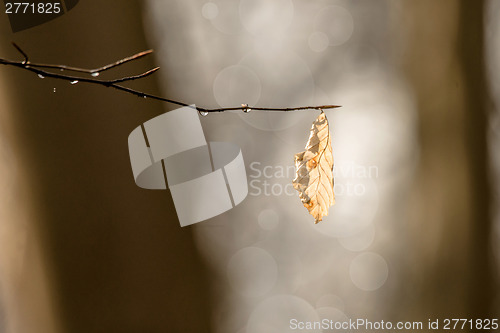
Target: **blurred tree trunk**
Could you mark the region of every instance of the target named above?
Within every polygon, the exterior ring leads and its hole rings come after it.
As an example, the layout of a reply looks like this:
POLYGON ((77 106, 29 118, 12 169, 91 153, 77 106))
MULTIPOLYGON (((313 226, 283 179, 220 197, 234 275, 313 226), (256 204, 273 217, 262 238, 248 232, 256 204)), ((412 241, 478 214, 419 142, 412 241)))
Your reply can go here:
POLYGON ((496 290, 494 286, 492 242, 492 216, 490 206, 492 199, 492 192, 489 186, 491 181, 490 162, 487 139, 488 127, 488 115, 491 109, 490 99, 488 95, 487 80, 485 70, 485 4, 484 0, 471 2, 462 0, 461 5, 459 34, 460 38, 458 51, 462 62, 465 85, 467 91, 465 105, 467 111, 465 120, 467 135, 466 147, 469 159, 471 180, 469 179, 473 195, 470 203, 472 208, 471 221, 472 225, 471 236, 472 240, 469 279, 469 314, 478 318, 484 318, 493 315, 492 306, 496 290))
MULTIPOLYGON (((55 313, 55 306, 50 286, 47 265, 41 250, 41 245, 35 230, 34 199, 29 190, 26 166, 26 157, 22 152, 22 146, 19 141, 20 137, 14 129, 14 116, 10 111, 16 107, 10 95, 6 79, 2 77, 0 83, 0 235, 0 332, 12 333, 25 332, 56 333, 61 331, 55 313)), ((0 53, 4 53, 4 48, 0 47, 0 53)))
POLYGON ((417 286, 416 290, 407 290, 402 295, 408 307, 407 313, 426 321, 426 318, 484 318, 489 314, 492 296, 490 259, 491 251, 489 231, 492 222, 489 215, 488 162, 486 139, 486 97, 483 49, 483 1, 439 1, 426 0, 404 2, 404 21, 409 33, 405 41, 408 45, 404 68, 416 94, 419 113, 420 154, 419 173, 416 179, 411 224, 414 239, 406 280, 409 286, 417 286))
MULTIPOLYGON (((26 157, 23 165, 33 202, 16 197, 17 210, 34 212, 27 228, 42 245, 31 252, 41 256, 30 261, 27 254, 23 255, 22 283, 12 284, 5 288, 19 290, 17 319, 26 321, 24 327, 11 333, 56 333, 58 324, 63 332, 210 332, 208 291, 205 270, 195 248, 190 227, 180 229, 171 197, 167 191, 147 191, 136 187, 131 171, 127 143, 128 133, 145 121, 165 111, 163 103, 142 99, 115 91, 82 83, 75 85, 51 79, 39 80, 34 74, 2 66, 0 80, 7 92, 9 107, 3 110, 12 120, 12 127, 19 141, 12 154, 26 157), (48 306, 50 302, 55 302, 54 326, 47 318, 51 315, 48 306), (42 300, 41 295, 51 295, 42 300)), ((74 9, 56 20, 13 35, 5 20, 0 27, 0 48, 4 58, 20 58, 10 44, 11 39, 22 46, 34 62, 62 63, 81 67, 94 68, 148 48, 142 27, 140 2, 135 1, 81 1, 74 9)), ((109 78, 139 73, 154 66, 151 57, 101 75, 109 78)), ((158 93, 154 77, 129 84, 142 90, 158 93)))

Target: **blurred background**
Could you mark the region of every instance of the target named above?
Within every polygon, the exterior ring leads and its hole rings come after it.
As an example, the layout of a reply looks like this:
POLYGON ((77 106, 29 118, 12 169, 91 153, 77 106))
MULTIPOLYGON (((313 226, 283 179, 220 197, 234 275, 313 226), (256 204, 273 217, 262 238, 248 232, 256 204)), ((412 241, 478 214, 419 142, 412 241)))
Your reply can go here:
POLYGON ((251 105, 273 107, 337 104, 343 108, 326 111, 330 124, 335 165, 336 203, 322 223, 315 225, 292 187, 294 154, 303 150, 317 111, 284 112, 227 112, 200 117, 207 140, 234 142, 242 148, 249 185, 249 197, 232 211, 192 226, 180 228, 169 191, 149 191, 134 185, 126 138, 135 127, 175 106, 83 83, 73 85, 6 66, 0 66, 0 332, 182 332, 261 333, 290 331, 289 319, 315 321, 326 318, 336 321, 364 318, 374 321, 423 321, 450 318, 499 318, 498 288, 500 223, 499 205, 500 175, 500 21, 500 2, 494 0, 328 1, 301 1, 297 0, 127 1, 81 1, 76 7, 56 20, 13 34, 6 15, 0 14, 0 58, 22 59, 9 42, 14 41, 29 54, 31 61, 95 68, 152 47, 155 55, 102 74, 102 78, 122 77, 160 66, 155 76, 127 84, 134 88, 204 107, 251 105))

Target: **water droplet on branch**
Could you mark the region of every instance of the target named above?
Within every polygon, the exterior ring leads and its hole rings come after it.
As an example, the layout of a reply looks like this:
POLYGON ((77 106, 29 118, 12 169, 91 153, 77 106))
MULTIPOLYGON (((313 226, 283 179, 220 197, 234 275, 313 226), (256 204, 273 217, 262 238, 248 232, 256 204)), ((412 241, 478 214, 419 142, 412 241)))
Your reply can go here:
POLYGON ((241 104, 243 112, 248 113, 251 111, 251 108, 248 107, 248 104, 241 104))
POLYGON ((199 114, 202 116, 206 116, 210 113, 207 111, 199 111, 199 114))
POLYGON ((38 76, 40 79, 44 79, 46 77, 42 76, 44 75, 38 74, 38 76))
POLYGON ((69 83, 73 85, 78 83, 80 81, 76 80, 74 80, 69 83))
POLYGON ((90 76, 95 77, 97 77, 101 74, 98 72, 94 72, 90 74, 92 75, 90 76))
POLYGON ((53 88, 53 92, 56 93, 56 88, 53 88))

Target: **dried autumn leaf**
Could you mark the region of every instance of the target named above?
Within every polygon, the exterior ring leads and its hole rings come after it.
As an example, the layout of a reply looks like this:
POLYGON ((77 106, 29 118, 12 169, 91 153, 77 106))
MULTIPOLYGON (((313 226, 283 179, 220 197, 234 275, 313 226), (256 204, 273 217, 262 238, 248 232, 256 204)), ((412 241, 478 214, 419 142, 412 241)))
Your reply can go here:
POLYGON ((299 196, 304 206, 315 219, 315 224, 322 221, 323 216, 328 215, 328 210, 335 202, 333 188, 333 159, 330 134, 328 121, 323 111, 312 124, 309 138, 304 151, 295 155, 296 178, 293 181, 294 188, 299 192, 299 196))

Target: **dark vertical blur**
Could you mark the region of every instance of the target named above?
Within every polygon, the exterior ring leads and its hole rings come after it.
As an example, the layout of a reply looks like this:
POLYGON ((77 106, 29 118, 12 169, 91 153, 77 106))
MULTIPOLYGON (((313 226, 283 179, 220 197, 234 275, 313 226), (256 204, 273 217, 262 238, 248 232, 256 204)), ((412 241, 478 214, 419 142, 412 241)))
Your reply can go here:
POLYGON ((413 1, 405 3, 410 46, 404 62, 407 75, 416 92, 419 114, 420 155, 419 172, 414 183, 413 213, 412 226, 415 238, 414 252, 409 254, 413 268, 405 272, 407 290, 401 294, 408 307, 408 312, 419 318, 445 318, 451 315, 472 318, 482 318, 492 313, 491 305, 494 294, 491 263, 492 251, 490 231, 491 227, 489 177, 486 131, 488 103, 484 66, 484 1, 413 1))
MULTIPOLYGON (((21 147, 17 153, 27 155, 30 186, 36 202, 35 226, 42 241, 45 256, 54 280, 50 282, 64 332, 207 332, 209 324, 205 270, 196 253, 190 228, 180 229, 172 201, 167 191, 148 191, 139 189, 133 181, 128 154, 127 137, 133 129, 148 119, 165 111, 162 103, 149 101, 101 87, 37 78, 31 73, 2 67, 0 79, 8 83, 9 97, 17 107, 10 109, 13 116, 21 147), (196 320, 188 320, 191 314, 196 314, 196 320)), ((89 68, 94 68, 149 48, 143 34, 141 9, 138 1, 81 1, 73 10, 51 22, 14 34, 6 22, 2 22, 0 36, 2 57, 18 59, 20 55, 8 44, 13 40, 29 54, 33 62, 60 63, 89 68)), ((140 73, 155 66, 150 57, 99 76, 109 78, 140 73)), ((157 94, 154 76, 129 85, 157 94)), ((29 266, 24 273, 29 274, 29 266)))
POLYGON ((493 270, 492 241, 492 213, 490 207, 492 200, 491 191, 489 185, 492 174, 490 170, 487 142, 488 115, 491 110, 491 102, 488 94, 487 81, 485 70, 485 1, 483 0, 473 2, 462 0, 460 4, 460 15, 458 52, 463 68, 464 83, 466 92, 465 99, 466 148, 469 160, 470 170, 471 204, 471 267, 469 279, 469 312, 471 316, 478 318, 493 314, 491 307, 496 296, 492 283, 493 270))

